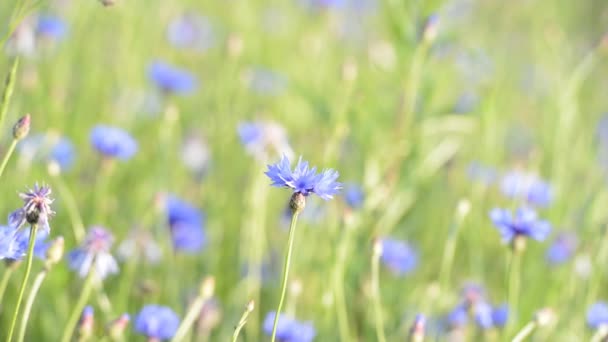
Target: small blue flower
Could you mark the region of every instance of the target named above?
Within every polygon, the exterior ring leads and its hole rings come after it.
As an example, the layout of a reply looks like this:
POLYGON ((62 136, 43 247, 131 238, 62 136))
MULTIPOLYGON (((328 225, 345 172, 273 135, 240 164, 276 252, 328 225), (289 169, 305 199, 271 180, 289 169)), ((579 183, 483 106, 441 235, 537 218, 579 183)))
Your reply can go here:
POLYGON ((529 237, 538 241, 544 241, 548 236, 551 230, 551 225, 546 221, 538 219, 537 213, 533 210, 525 207, 521 207, 516 211, 515 218, 509 210, 495 208, 490 213, 490 217, 496 227, 500 233, 504 243, 509 243, 517 236, 522 236, 529 237))
POLYGON ((591 328, 596 329, 601 326, 608 325, 608 304, 605 302, 597 302, 591 306, 587 313, 587 323, 591 328))
POLYGON ((189 253, 195 253, 201 250, 206 243, 206 235, 204 230, 205 222, 205 216, 202 211, 185 201, 173 196, 168 196, 166 200, 166 207, 168 219, 168 223, 170 228, 174 247, 177 250, 189 253))
POLYGON ((482 329, 489 329, 493 327, 492 313, 492 309, 491 305, 486 302, 481 302, 474 306, 474 316, 476 324, 482 329))
POLYGON ((500 188, 503 194, 509 198, 522 199, 526 200, 530 204, 545 207, 549 205, 553 198, 553 193, 550 184, 539 178, 536 175, 517 170, 506 173, 502 178, 500 188))
POLYGON ((167 29, 167 37, 169 41, 174 47, 184 49, 191 49, 198 52, 204 52, 215 45, 216 39, 214 29, 208 18, 192 13, 186 13, 171 21, 167 29))
POLYGON ((468 282, 461 288, 460 294, 463 300, 464 305, 468 308, 474 307, 478 303, 486 301, 486 292, 485 288, 481 285, 477 283, 472 282, 468 282))
POLYGON ((546 259, 549 263, 553 265, 557 265, 562 264, 568 261, 574 254, 578 245, 578 241, 575 234, 567 232, 558 235, 553 242, 553 243, 548 249, 546 253, 546 259))
POLYGON ((137 316, 134 323, 134 329, 138 332, 150 338, 164 340, 171 339, 175 334, 180 324, 180 320, 176 313, 171 308, 157 305, 145 305, 137 316))
POLYGON ((467 308, 463 305, 457 305, 452 311, 447 314, 446 320, 449 326, 453 328, 460 328, 466 326, 468 322, 468 313, 467 308))
POLYGON ((33 189, 29 189, 27 192, 18 194, 24 203, 22 207, 12 212, 8 218, 8 224, 15 229, 18 229, 26 223, 33 224, 37 224, 39 232, 49 235, 50 229, 49 220, 55 213, 50 206, 54 200, 50 198, 52 191, 50 187, 46 186, 40 186, 36 183, 33 189))
POLYGON ((287 187, 293 189, 295 193, 300 193, 305 196, 307 196, 313 193, 325 200, 332 199, 335 194, 341 189, 341 184, 336 181, 339 175, 337 171, 330 169, 324 170, 318 174, 316 172, 316 167, 310 168, 307 161, 303 161, 301 157, 292 173, 290 166, 290 160, 284 155, 279 163, 272 165, 268 165, 268 170, 265 174, 272 180, 272 186, 281 187, 287 187))
MULTIPOLYGON (((19 229, 9 226, 0 226, 0 260, 4 259, 15 260, 21 260, 27 253, 29 242, 29 238, 30 228, 19 229)), ((41 256, 40 250, 44 248, 45 244, 45 240, 48 236, 48 232, 40 231, 37 235, 34 247, 34 255, 42 259, 46 259, 43 252, 41 256)))
POLYGON ((353 184, 347 184, 345 188, 344 195, 344 199, 346 203, 350 208, 354 209, 358 209, 362 207, 364 203, 365 198, 365 194, 363 190, 359 185, 353 184))
POLYGON ((17 147, 21 155, 28 160, 35 159, 47 162, 53 161, 59 164, 61 170, 69 170, 74 163, 75 155, 75 149, 73 144, 68 138, 49 133, 47 134, 38 134, 24 139, 17 147))
POLYGON ((285 155, 289 158, 294 154, 288 142, 287 135, 284 128, 279 124, 272 122, 254 121, 256 122, 243 122, 238 125, 237 129, 240 140, 247 151, 253 156, 261 160, 266 160, 270 152, 275 152, 280 155, 285 155))
POLYGON ((493 308, 492 313, 492 317, 493 325, 500 328, 505 326, 508 320, 509 314, 509 308, 507 304, 503 304, 493 308))
POLYGON ((116 158, 122 160, 128 160, 134 156, 138 149, 138 145, 134 138, 128 133, 120 128, 103 125, 97 125, 92 129, 90 137, 91 143, 94 148, 103 155, 107 157, 116 158))
POLYGON ((118 273, 119 269, 116 261, 110 253, 110 249, 114 240, 113 236, 105 228, 98 226, 94 226, 89 231, 81 246, 71 251, 68 255, 68 263, 70 268, 78 273, 80 277, 86 277, 94 266, 95 275, 101 279, 105 279, 109 275, 118 273))
MULTIPOLYGON (((312 341, 316 335, 316 332, 312 323, 313 322, 300 322, 292 318, 285 314, 280 314, 277 326, 276 336, 279 341, 284 342, 308 342, 312 341)), ((271 335, 272 333, 274 321, 276 314, 275 312, 268 312, 263 323, 263 328, 266 334, 271 335)))
POLYGON ((388 238, 384 238, 382 241, 382 252, 381 259, 387 268, 397 275, 404 275, 414 270, 418 263, 418 254, 410 245, 405 242, 388 238))
POLYGON ((148 76, 153 83, 165 93, 174 94, 185 94, 193 92, 197 86, 197 82, 194 76, 189 72, 183 69, 178 68, 163 62, 157 61, 150 64, 148 68, 148 76))
POLYGON ((58 17, 46 14, 48 15, 39 15, 37 19, 36 29, 36 33, 40 36, 54 39, 58 40, 62 38, 66 35, 67 31, 67 26, 63 20, 58 17))

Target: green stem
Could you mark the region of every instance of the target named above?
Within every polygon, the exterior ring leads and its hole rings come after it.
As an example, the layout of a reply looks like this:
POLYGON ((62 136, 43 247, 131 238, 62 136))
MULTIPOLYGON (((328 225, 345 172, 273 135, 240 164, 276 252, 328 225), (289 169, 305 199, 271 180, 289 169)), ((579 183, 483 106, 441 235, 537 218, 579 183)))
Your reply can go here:
POLYGON ((195 321, 199 316, 207 298, 201 297, 203 296, 198 296, 191 305, 184 319, 183 319, 174 336, 171 340, 171 342, 178 342, 183 340, 195 321))
POLYGON ((247 322, 247 319, 249 315, 252 311, 253 306, 249 304, 243 313, 236 327, 232 337, 232 342, 237 342, 239 334, 242 329, 247 322))
POLYGON ((386 342, 386 339, 384 329, 382 313, 380 293, 379 284, 379 265, 380 261, 381 253, 373 253, 372 260, 372 273, 371 286, 374 311, 375 318, 376 334, 378 342, 386 342))
POLYGON ((9 105, 13 92, 15 83, 16 73, 19 63, 19 57, 15 57, 12 63, 11 68, 6 78, 4 91, 3 91, 1 100, 0 105, 0 129, 2 126, 8 110, 9 105))
MULTIPOLYGON (((513 251, 511 255, 511 259, 509 267, 509 278, 508 297, 509 307, 511 312, 508 327, 511 326, 512 327, 517 322, 518 310, 518 304, 520 284, 520 271, 521 261, 522 255, 518 252, 513 251)), ((510 329, 507 329, 508 332, 510 329)))
POLYGON ((69 188, 63 180, 61 175, 57 175, 54 180, 56 180, 55 185, 62 200, 65 205, 68 215, 70 219, 75 239, 77 242, 82 241, 85 235, 85 230, 82 218, 78 209, 76 201, 72 193, 69 188))
POLYGON ((45 267, 37 276, 34 281, 25 305, 23 315, 17 340, 19 342, 23 342, 26 330, 26 329, 33 304, 41 285, 49 271, 49 268, 45 267))
POLYGON ((7 267, 0 282, 0 302, 1 304, 3 300, 3 296, 5 292, 12 274, 14 273, 15 267, 13 266, 9 266, 11 267, 7 267))
POLYGON ((278 325, 279 317, 283 304, 286 292, 288 282, 288 278, 290 266, 291 258, 295 236, 296 225, 299 212, 296 210, 294 210, 292 216, 289 232, 288 239, 288 245, 285 257, 283 269, 282 282, 281 289, 281 293, 274 320, 272 333, 271 342, 274 342, 276 338, 276 333, 278 325))
POLYGON ((0 177, 1 177, 4 171, 9 159, 13 152, 15 148, 18 141, 17 139, 13 139, 0 165, 0 177))
POLYGON ((27 256, 26 268, 24 276, 18 296, 12 320, 7 340, 9 342, 11 342, 13 336, 16 323, 24 293, 26 288, 30 273, 33 261, 34 248, 37 231, 37 225, 33 224, 31 227, 29 237, 29 242, 27 256))
POLYGON ((536 327, 536 322, 532 321, 531 321, 522 328, 513 339, 511 342, 520 342, 527 338, 533 331, 536 327))
POLYGON ((82 289, 76 305, 74 307, 69 317, 68 322, 64 329, 61 340, 63 342, 70 342, 73 333, 78 323, 79 318, 84 308, 93 288, 94 281, 94 260, 93 260, 91 268, 86 278, 82 289))
POLYGON ((344 278, 346 259, 348 253, 348 249, 350 241, 350 232, 354 228, 345 223, 343 236, 338 247, 337 263, 335 268, 334 277, 334 289, 336 304, 336 312, 340 337, 340 341, 351 341, 350 330, 348 320, 348 313, 345 300, 344 287, 344 278))

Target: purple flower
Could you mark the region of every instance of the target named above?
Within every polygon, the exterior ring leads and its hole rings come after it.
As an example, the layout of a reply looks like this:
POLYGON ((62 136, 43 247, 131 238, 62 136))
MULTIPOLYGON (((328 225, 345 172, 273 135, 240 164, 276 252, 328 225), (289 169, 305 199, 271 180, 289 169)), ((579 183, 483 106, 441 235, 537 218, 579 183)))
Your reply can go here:
POLYGON ((270 152, 274 152, 280 155, 284 155, 289 158, 293 156, 293 152, 288 142, 287 135, 283 127, 275 122, 255 121, 253 122, 243 122, 238 125, 237 131, 242 144, 250 154, 260 160, 266 160, 270 152))
POLYGON ((201 250, 204 246, 206 242, 206 237, 204 229, 205 223, 205 216, 200 210, 189 203, 173 196, 168 196, 166 200, 166 209, 168 218, 168 222, 171 232, 174 249, 188 253, 195 253, 201 250))
POLYGON ((16 210, 11 213, 8 218, 9 226, 18 229, 26 223, 33 224, 37 224, 40 231, 46 234, 50 232, 49 220, 55 213, 50 207, 54 200, 50 198, 52 191, 50 187, 46 186, 39 186, 35 184, 33 189, 29 189, 26 193, 19 193, 19 197, 24 201, 23 207, 16 210))
POLYGON ((578 240, 575 234, 570 232, 566 232, 558 235, 555 239, 552 244, 547 250, 545 255, 548 262, 553 265, 557 265, 562 264, 566 262, 572 257, 575 252, 578 245, 578 240))
POLYGON ((408 243, 390 238, 384 238, 382 241, 382 251, 381 260, 390 271, 397 275, 404 275, 414 270, 418 263, 418 254, 408 243))
POLYGON ((178 17, 171 21, 167 29, 167 37, 169 41, 174 47, 184 49, 191 49, 198 52, 203 52, 214 46, 216 41, 214 29, 208 18, 192 13, 187 13, 178 17))
POLYGON ((344 195, 344 199, 346 203, 350 208, 354 209, 358 209, 362 207, 364 203, 365 198, 365 194, 363 190, 359 185, 353 184, 347 184, 345 188, 344 195))
POLYGON ((148 76, 153 83, 164 92, 170 94, 185 94, 193 92, 197 86, 197 82, 194 76, 189 72, 160 61, 157 61, 150 64, 148 68, 148 76))
POLYGON ((591 328, 596 329, 602 326, 608 325, 608 304, 604 302, 598 302, 594 304, 589 309, 587 313, 587 323, 591 328))
POLYGON ((89 231, 81 246, 71 251, 68 255, 68 259, 69 267, 78 273, 80 277, 86 277, 94 266, 95 275, 101 279, 105 279, 108 275, 118 273, 119 269, 116 261, 110 253, 110 249, 114 240, 113 236, 105 228, 98 226, 94 226, 89 231))
POLYGON ((36 31, 37 35, 47 38, 58 40, 62 38, 66 35, 67 31, 67 27, 64 21, 57 17, 52 15, 41 15, 37 17, 36 31))
MULTIPOLYGON (((279 342, 308 342, 312 341, 316 335, 316 332, 312 323, 313 322, 300 322, 285 314, 280 314, 278 322, 276 336, 279 342)), ((271 335, 273 329, 274 321, 276 314, 275 312, 269 312, 266 316, 262 326, 266 334, 271 335)))
POLYGON ((500 186, 502 193, 509 198, 522 199, 526 200, 528 203, 539 206, 544 207, 548 206, 551 202, 553 198, 553 193, 550 184, 537 177, 536 175, 517 170, 505 174, 502 178, 500 186))
POLYGON ((105 156, 122 160, 128 160, 134 156, 138 149, 138 145, 134 138, 128 133, 120 128, 103 125, 97 125, 92 129, 90 137, 92 146, 99 152, 105 156))
POLYGON ((517 236, 522 236, 529 237, 538 241, 544 241, 548 236, 551 230, 551 225, 546 221, 538 219, 537 213, 533 210, 525 207, 522 207, 516 210, 515 218, 510 211, 503 209, 495 208, 490 213, 490 217, 496 227, 499 231, 502 237, 503 243, 509 243, 517 236))
POLYGON ((168 307, 156 305, 145 305, 137 316, 134 323, 134 329, 138 332, 150 338, 165 340, 170 339, 175 335, 180 323, 180 319, 174 311, 168 307))
POLYGON ((294 193, 298 193, 307 196, 313 193, 325 200, 332 199, 335 194, 341 189, 341 184, 336 181, 339 175, 337 171, 330 169, 324 170, 318 174, 316 172, 316 167, 309 168, 308 162, 304 161, 300 158, 294 170, 291 172, 289 159, 284 155, 279 163, 272 165, 268 165, 268 170, 265 174, 272 180, 272 186, 281 187, 287 187, 293 189, 294 193))
MULTIPOLYGON (((30 227, 23 229, 19 229, 9 226, 0 226, 0 260, 4 259, 15 260, 21 260, 27 253, 29 242, 30 227)), ((42 231, 37 234, 34 249, 34 254, 41 259, 45 259, 44 241, 48 236, 48 232, 42 231)))

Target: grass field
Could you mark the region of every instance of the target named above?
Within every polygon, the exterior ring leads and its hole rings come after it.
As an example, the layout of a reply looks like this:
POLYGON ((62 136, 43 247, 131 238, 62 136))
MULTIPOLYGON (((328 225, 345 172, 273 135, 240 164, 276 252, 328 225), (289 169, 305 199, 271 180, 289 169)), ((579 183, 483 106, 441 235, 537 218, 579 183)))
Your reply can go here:
POLYGON ((290 231, 295 234, 277 340, 285 342, 328 341, 603 341, 608 335, 608 257, 608 189, 605 182, 608 169, 608 5, 601 1, 498 1, 294 0, 290 1, 0 0, 0 80, 0 156, 7 164, 0 168, 0 213, 9 217, 0 235, 0 339, 22 341, 230 341, 245 311, 238 341, 269 341, 281 292, 290 231), (284 155, 294 168, 300 156, 318 171, 337 170, 342 189, 330 199, 335 182, 301 172, 267 176, 284 155), (37 184, 52 189, 50 209, 42 204, 46 194, 40 189, 25 199, 22 228, 16 229, 13 211, 24 204, 19 195, 37 184), (289 205, 293 191, 305 195, 306 207, 293 221, 289 205), (28 250, 30 226, 36 225, 38 253, 28 250), (58 241, 46 253, 44 248, 61 236, 66 250, 60 259, 58 241), (19 301, 29 260, 33 265, 19 301), (51 233, 43 236, 46 214, 51 233), (153 311, 156 304, 171 309, 153 311))

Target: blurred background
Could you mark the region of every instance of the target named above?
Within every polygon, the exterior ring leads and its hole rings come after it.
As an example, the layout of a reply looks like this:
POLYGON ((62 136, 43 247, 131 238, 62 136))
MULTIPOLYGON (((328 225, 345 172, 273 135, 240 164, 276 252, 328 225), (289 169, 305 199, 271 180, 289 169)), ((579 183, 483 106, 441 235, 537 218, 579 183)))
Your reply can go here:
MULTIPOLYGON (((604 1, 487 1, 305 0, 277 1, 15 0, 0 2, 0 76, 3 80, 17 62, 13 94, 2 127, 2 152, 11 144, 11 124, 31 112, 30 135, 19 143, 2 176, 0 212, 7 215, 22 203, 16 194, 37 182, 51 185, 55 200, 51 237, 64 236, 67 251, 79 245, 88 226, 102 225, 115 236, 112 252, 119 260, 120 272, 105 279, 88 300, 95 309, 94 341, 104 337, 104 325, 126 311, 134 317, 145 303, 170 306, 182 319, 205 277, 214 277, 215 289, 188 336, 194 341, 224 341, 229 339, 249 299, 257 303, 240 338, 247 341, 267 340, 263 319, 276 308, 289 220, 285 213, 291 192, 272 187, 264 172, 284 154, 294 162, 300 156, 317 167, 339 170, 344 192, 329 202, 310 197, 298 226, 285 313, 299 321, 312 323, 316 341, 377 341, 379 310, 388 342, 405 340, 417 314, 425 314, 428 340, 497 340, 511 338, 542 308, 550 307, 556 317, 548 327, 536 327, 536 341, 573 341, 590 339, 598 325, 588 323, 588 308, 607 297, 605 264, 608 260, 606 168, 608 164, 608 68, 608 7, 604 1), (515 310, 509 294, 511 249, 488 216, 493 207, 513 210, 525 204, 535 208, 539 217, 551 223, 551 233, 540 241, 529 241, 521 258, 519 301, 515 310), (137 141, 137 153, 127 160, 110 158, 97 148, 91 132, 98 124, 122 128, 137 141), (180 250, 170 214, 171 198, 201 214, 197 246, 180 250), (474 293, 493 306, 509 303, 509 324, 480 324, 469 295, 472 283, 484 289, 474 293), (402 241, 392 260, 385 245, 377 297, 372 287, 373 242, 402 241), (464 303, 468 306, 462 320, 455 320, 452 313, 464 303), (567 246, 558 263, 551 257, 551 248, 559 248, 567 246)), ((82 280, 62 262, 52 269, 40 290, 28 326, 26 341, 56 341, 82 287, 82 280)), ((7 285, 0 315, 0 337, 9 323, 22 272, 18 267, 7 285)), ((146 340, 130 327, 124 338, 128 341, 146 340)), ((293 337, 284 341, 310 341, 293 337)))

